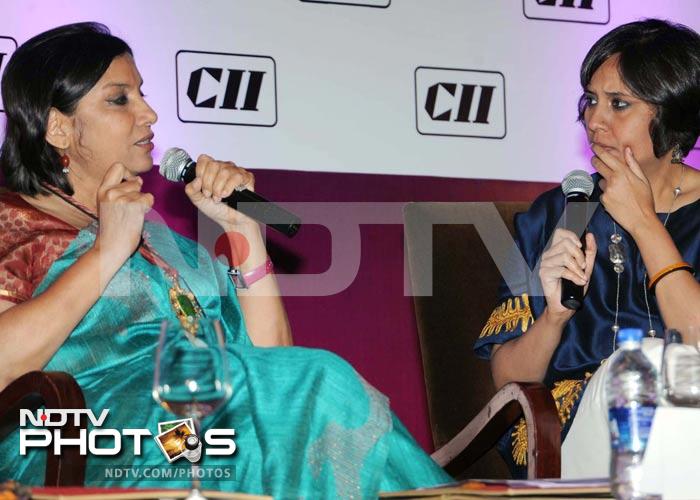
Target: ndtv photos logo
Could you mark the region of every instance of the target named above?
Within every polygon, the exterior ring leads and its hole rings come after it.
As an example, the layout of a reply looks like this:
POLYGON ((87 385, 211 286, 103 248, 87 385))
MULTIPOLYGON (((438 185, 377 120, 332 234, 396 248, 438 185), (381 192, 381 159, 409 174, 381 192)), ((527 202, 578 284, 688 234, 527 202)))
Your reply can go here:
MULTIPOLYGON (((0 36, 0 75, 2 75, 4 71, 6 65, 12 54, 16 50, 17 46, 16 41, 12 38, 8 37, 0 36)), ((2 102, 2 98, 0 95, 0 112, 4 112, 4 107, 2 102)))
POLYGON ((177 110, 179 119, 184 122, 273 127, 277 121, 277 109, 275 61, 271 57, 181 50, 176 55, 177 110))
POLYGON ((532 19, 599 24, 608 24, 610 17, 610 7, 609 0, 523 0, 523 12, 526 18, 532 19))
POLYGON ((506 134, 505 91, 505 80, 502 73, 494 71, 420 67, 415 70, 416 112, 416 123, 418 132, 425 135, 441 135, 492 138, 502 139, 506 134))
MULTIPOLYGON (((54 454, 60 454, 63 447, 78 446, 80 454, 111 456, 119 454, 122 449, 122 440, 129 439, 133 441, 134 455, 141 455, 143 438, 153 436, 148 429, 136 428, 118 430, 103 427, 110 409, 103 409, 98 417, 89 409, 47 409, 34 412, 26 409, 20 409, 20 455, 25 456, 30 448, 43 448, 52 447, 54 454), (76 426, 80 426, 81 416, 85 416, 94 428, 88 432, 85 428, 79 429, 78 437, 63 437, 61 428, 70 421, 76 426)), ((192 418, 158 423, 158 434, 153 438, 169 463, 183 456, 192 462, 197 462, 201 458, 202 442, 195 433, 192 418)), ((235 454, 236 446, 234 439, 235 429, 208 429, 203 436, 206 447, 205 454, 215 456, 229 456, 235 454)))

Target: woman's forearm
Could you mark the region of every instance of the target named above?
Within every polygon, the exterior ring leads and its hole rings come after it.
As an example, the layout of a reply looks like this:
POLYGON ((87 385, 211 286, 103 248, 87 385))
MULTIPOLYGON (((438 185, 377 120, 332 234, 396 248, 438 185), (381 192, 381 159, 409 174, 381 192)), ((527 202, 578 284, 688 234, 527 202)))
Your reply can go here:
POLYGON ((42 369, 103 292, 109 282, 121 265, 94 246, 82 256, 42 293, 36 297, 5 309, 0 315, 0 390, 22 374, 32 370, 42 369))
MULTIPOLYGON (((244 317, 247 330, 254 345, 264 347, 292 345, 292 337, 291 330, 286 312, 274 274, 268 274, 255 283, 248 289, 237 289, 237 295, 244 317)), ((239 268, 243 274, 264 264, 268 257, 264 241, 256 223, 254 226, 239 227, 228 230, 243 234, 248 244, 248 256, 239 268)), ((237 241, 231 241, 232 248, 235 253, 237 241)))
POLYGON ((546 307, 542 314, 528 329, 523 335, 500 345, 494 345, 491 360, 491 369, 495 385, 499 389, 506 384, 513 381, 526 382, 541 382, 544 378, 553 354, 559 344, 563 330, 569 318, 551 315, 546 307))
MULTIPOLYGON (((700 285, 691 274, 686 271, 677 271, 662 278, 655 287, 656 299, 665 325, 683 332, 692 326, 700 326, 700 285)), ((659 220, 655 218, 645 225, 638 226, 632 235, 637 243, 649 276, 652 277, 666 266, 684 261, 675 244, 666 230, 659 220)), ((697 343, 700 339, 691 339, 686 335, 683 340, 688 343, 697 343)))
POLYGON ((244 317, 247 330, 254 345, 262 347, 289 346, 293 344, 291 330, 274 274, 270 274, 255 283, 250 290, 238 290, 238 298, 244 317))

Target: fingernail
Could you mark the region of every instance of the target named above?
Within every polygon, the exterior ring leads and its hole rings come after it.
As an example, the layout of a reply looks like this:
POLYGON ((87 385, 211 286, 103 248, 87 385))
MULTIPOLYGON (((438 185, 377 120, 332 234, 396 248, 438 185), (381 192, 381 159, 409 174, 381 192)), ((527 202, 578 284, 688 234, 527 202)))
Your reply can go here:
POLYGON ((211 197, 211 192, 207 190, 203 190, 203 194, 207 197, 211 197))

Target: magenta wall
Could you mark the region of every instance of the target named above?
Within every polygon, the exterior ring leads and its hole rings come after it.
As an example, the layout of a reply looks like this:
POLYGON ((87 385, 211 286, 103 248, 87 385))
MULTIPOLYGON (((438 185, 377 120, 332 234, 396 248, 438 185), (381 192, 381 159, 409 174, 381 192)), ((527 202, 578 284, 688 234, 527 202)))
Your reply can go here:
MULTIPOLYGON (((422 370, 412 297, 403 296, 403 231, 401 225, 366 225, 361 227, 362 251, 360 271, 352 285, 341 293, 325 297, 285 297, 296 345, 327 349, 340 355, 352 364, 366 379, 390 398, 392 407, 420 444, 428 451, 432 451, 422 370)), ((530 200, 552 184, 521 182, 472 180, 425 177, 258 170, 256 174, 256 189, 272 200, 295 202, 506 201, 530 200)), ((269 250, 278 272, 323 273, 330 264, 330 232, 321 226, 305 226, 293 240, 268 233, 269 250)), ((191 237, 196 233, 194 213, 180 186, 163 183, 155 169, 145 176, 146 188, 156 195, 156 210, 167 219, 172 229, 191 237)))

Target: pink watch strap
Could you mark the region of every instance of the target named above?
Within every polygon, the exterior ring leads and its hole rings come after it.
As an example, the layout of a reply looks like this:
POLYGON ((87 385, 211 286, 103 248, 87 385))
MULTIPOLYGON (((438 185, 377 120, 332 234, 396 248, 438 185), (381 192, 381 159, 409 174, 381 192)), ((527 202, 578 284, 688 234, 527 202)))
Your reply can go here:
POLYGON ((228 273, 236 287, 242 289, 246 289, 267 275, 273 273, 274 267, 271 260, 268 256, 266 262, 242 275, 238 267, 233 267, 228 270, 228 273))
POLYGON ((243 278, 248 288, 249 287, 267 275, 272 273, 274 269, 273 263, 269 257, 267 257, 266 261, 259 266, 243 274, 243 278))

